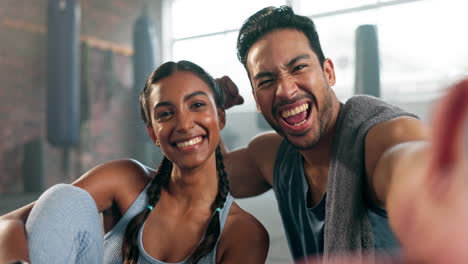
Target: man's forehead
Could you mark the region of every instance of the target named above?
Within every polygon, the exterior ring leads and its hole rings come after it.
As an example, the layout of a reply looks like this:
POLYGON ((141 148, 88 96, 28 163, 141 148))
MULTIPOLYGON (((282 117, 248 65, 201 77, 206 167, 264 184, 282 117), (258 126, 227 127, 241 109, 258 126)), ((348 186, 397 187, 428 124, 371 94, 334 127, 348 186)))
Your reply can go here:
POLYGON ((310 46, 308 39, 303 32, 292 29, 282 29, 280 30, 276 30, 268 33, 253 44, 250 49, 247 56, 247 68, 253 71, 255 70, 259 70, 258 67, 264 67, 270 64, 286 64, 296 57, 302 54, 315 54, 310 46))

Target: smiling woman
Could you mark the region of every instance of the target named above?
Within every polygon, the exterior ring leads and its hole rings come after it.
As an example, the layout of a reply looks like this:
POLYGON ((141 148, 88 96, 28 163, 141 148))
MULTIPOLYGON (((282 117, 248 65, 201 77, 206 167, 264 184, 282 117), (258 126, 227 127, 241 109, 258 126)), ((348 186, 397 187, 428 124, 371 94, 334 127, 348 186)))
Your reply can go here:
MULTIPOLYGON (((219 147, 220 131, 225 125, 225 115, 223 105, 224 95, 212 77, 200 67, 188 61, 166 62, 150 75, 140 96, 141 113, 149 134, 154 143, 161 148, 165 156, 160 166, 156 171, 132 160, 121 160, 105 163, 89 171, 72 185, 57 185, 45 192, 37 202, 2 217, 1 221, 25 222, 28 245, 18 241, 13 247, 27 248, 31 262, 36 263, 237 263, 265 263, 268 247, 268 234, 260 223, 234 203, 229 191, 229 183, 224 169, 223 158, 219 147), (104 212, 105 237, 101 236, 101 224, 97 212, 104 212)), ((18 255, 16 259, 27 259, 28 256, 18 255)))

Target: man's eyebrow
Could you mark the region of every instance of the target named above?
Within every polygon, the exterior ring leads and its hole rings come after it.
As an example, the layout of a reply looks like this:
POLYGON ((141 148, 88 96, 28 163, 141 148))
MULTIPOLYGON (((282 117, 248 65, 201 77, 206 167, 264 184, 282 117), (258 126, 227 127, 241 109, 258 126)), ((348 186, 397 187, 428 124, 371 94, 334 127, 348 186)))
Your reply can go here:
MULTIPOLYGON (((294 65, 298 61, 304 59, 308 59, 312 57, 308 54, 303 54, 294 58, 287 63, 287 66, 288 68, 294 65)), ((260 79, 264 77, 269 77, 274 76, 274 73, 270 72, 260 72, 254 76, 254 80, 256 80, 260 79)))
POLYGON ((259 73, 254 76, 254 80, 258 80, 264 77, 270 77, 275 75, 271 72, 261 72, 259 73))
POLYGON ((294 58, 290 61, 287 64, 288 68, 292 66, 296 63, 297 63, 297 61, 304 59, 309 59, 312 57, 308 54, 302 54, 304 55, 300 55, 294 58))

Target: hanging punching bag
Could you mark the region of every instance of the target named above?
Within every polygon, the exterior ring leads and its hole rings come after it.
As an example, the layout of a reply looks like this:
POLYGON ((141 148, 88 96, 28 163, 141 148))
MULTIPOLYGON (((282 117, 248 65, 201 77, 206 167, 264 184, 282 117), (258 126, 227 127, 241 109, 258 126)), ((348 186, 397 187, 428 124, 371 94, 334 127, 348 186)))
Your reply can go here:
POLYGON ((80 68, 80 59, 79 55, 80 51, 79 39, 80 31, 80 8, 77 0, 48 0, 47 39, 48 78, 47 95, 47 136, 48 140, 52 145, 64 147, 74 146, 79 142, 80 120, 80 88, 79 84, 80 68))
POLYGON ((133 30, 133 78, 134 84, 132 105, 134 125, 131 129, 130 134, 130 152, 134 158, 143 162, 152 162, 156 159, 154 151, 158 151, 149 138, 146 128, 141 118, 138 98, 140 93, 144 89, 145 82, 151 72, 155 70, 160 59, 159 50, 159 40, 156 26, 147 13, 148 7, 147 2, 144 7, 141 16, 136 19, 133 30))
POLYGON ((374 25, 360 25, 356 31, 356 51, 355 58, 356 62, 355 77, 355 94, 365 94, 380 97, 380 66, 378 42, 377 27, 374 25))

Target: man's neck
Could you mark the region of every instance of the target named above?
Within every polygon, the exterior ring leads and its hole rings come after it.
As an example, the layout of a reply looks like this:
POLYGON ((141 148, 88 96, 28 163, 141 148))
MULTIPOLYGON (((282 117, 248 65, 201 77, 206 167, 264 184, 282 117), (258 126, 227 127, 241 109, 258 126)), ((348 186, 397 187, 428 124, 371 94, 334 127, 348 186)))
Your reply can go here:
POLYGON ((329 166, 332 154, 332 149, 334 137, 336 130, 336 124, 338 117, 341 103, 334 97, 333 115, 330 124, 317 144, 312 149, 302 150, 300 152, 302 156, 304 165, 304 170, 310 189, 312 203, 315 204, 319 201, 326 191, 327 187, 329 171, 329 166))

